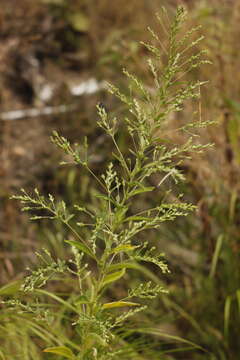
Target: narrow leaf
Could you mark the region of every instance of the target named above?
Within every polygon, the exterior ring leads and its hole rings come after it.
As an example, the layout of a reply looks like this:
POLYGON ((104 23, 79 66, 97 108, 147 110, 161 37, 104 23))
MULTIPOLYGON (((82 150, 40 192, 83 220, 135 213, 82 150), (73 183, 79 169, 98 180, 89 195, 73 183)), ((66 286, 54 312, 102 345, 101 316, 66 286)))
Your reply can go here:
POLYGON ((106 275, 102 283, 102 287, 119 279, 125 274, 125 268, 122 269, 122 270, 112 273, 111 273, 108 275, 106 275))
POLYGON ((186 339, 181 337, 165 333, 165 332, 160 330, 157 328, 137 328, 131 332, 137 332, 145 334, 149 334, 153 335, 158 336, 164 339, 165 337, 167 340, 171 340, 175 342, 181 342, 192 346, 197 349, 199 349, 205 352, 209 352, 206 349, 201 346, 186 339))
POLYGON ((140 270, 141 272, 141 267, 138 263, 130 262, 121 262, 123 263, 118 263, 110 265, 107 270, 109 272, 114 271, 120 269, 129 269, 127 268, 131 269, 140 270))
POLYGON ((68 348, 64 346, 59 346, 55 347, 52 347, 44 349, 43 352, 53 353, 59 355, 63 356, 69 359, 71 359, 73 360, 75 357, 71 349, 68 348))
POLYGON ((14 281, 7 284, 0 288, 0 294, 1 296, 6 295, 11 295, 16 294, 19 290, 22 282, 20 281, 14 281))
POLYGON ((154 190, 156 188, 154 187, 143 187, 139 188, 130 192, 129 195, 129 196, 133 196, 139 194, 147 192, 150 192, 154 190))
POLYGON ((209 276, 211 278, 213 278, 215 274, 218 260, 220 255, 221 250, 223 241, 223 235, 220 235, 217 239, 217 241, 213 257, 212 261, 211 268, 209 276))
POLYGON ((6 360, 6 359, 2 351, 0 349, 0 359, 2 360, 6 360))
POLYGON ((236 292, 237 301, 238 305, 239 317, 240 315, 240 290, 239 288, 236 292))
POLYGON ((229 334, 229 330, 230 316, 231 306, 232 300, 231 296, 227 296, 225 303, 224 310, 224 335, 226 338, 227 339, 229 334))
POLYGON ((135 246, 127 244, 123 245, 121 245, 117 247, 115 247, 112 251, 112 253, 118 253, 123 251, 124 252, 132 251, 139 247, 140 246, 135 246))
POLYGON ((35 292, 39 294, 45 295, 49 297, 50 297, 66 307, 67 308, 74 312, 78 313, 77 307, 76 309, 74 306, 69 302, 71 301, 66 301, 64 300, 60 297, 55 294, 45 290, 41 289, 35 289, 35 292))
POLYGON ((117 302, 112 302, 103 304, 102 309, 107 309, 123 307, 130 306, 130 307, 133 306, 140 306, 140 304, 132 302, 120 301, 115 301, 117 302))
POLYGON ((149 217, 139 216, 132 216, 127 218, 123 221, 125 222, 130 221, 149 221, 150 218, 149 217))

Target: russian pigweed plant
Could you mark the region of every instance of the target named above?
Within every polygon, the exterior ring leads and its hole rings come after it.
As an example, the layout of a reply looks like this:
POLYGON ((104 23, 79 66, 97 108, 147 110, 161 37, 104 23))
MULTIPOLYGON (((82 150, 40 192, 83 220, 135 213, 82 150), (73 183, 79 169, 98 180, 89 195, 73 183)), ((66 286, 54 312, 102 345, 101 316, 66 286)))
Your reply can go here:
POLYGON ((181 29, 186 17, 186 13, 183 7, 179 7, 171 24, 165 12, 165 20, 158 16, 159 21, 164 30, 168 26, 168 39, 162 43, 156 33, 149 28, 154 42, 141 44, 149 50, 148 68, 152 78, 152 84, 147 86, 136 76, 124 69, 129 85, 129 94, 122 93, 119 88, 109 84, 109 91, 123 102, 129 113, 121 120, 125 125, 131 141, 128 156, 124 155, 118 143, 119 120, 107 112, 103 106, 97 105, 99 119, 98 124, 111 139, 114 147, 113 160, 107 165, 106 170, 101 176, 97 176, 91 168, 87 140, 83 140, 83 145, 72 146, 67 139, 54 132, 51 138, 52 142, 65 152, 77 166, 85 168, 94 179, 99 190, 96 195, 99 206, 95 208, 74 204, 74 212, 70 212, 64 201, 56 201, 53 195, 44 198, 36 188, 32 196, 23 189, 21 195, 12 196, 24 205, 23 211, 30 211, 32 221, 46 218, 62 222, 72 235, 65 243, 72 248, 73 259, 69 260, 56 259, 45 249, 38 255, 42 264, 25 278, 21 289, 21 293, 28 293, 33 300, 29 303, 16 300, 7 301, 9 306, 24 312, 29 312, 51 321, 54 316, 50 307, 39 305, 41 301, 36 300, 41 289, 48 281, 56 278, 73 276, 78 279, 77 296, 68 299, 71 310, 70 324, 75 330, 74 342, 77 338, 78 350, 69 344, 47 348, 43 350, 70 359, 92 360, 123 359, 138 358, 137 353, 131 353, 122 338, 119 330, 130 326, 129 318, 147 309, 146 299, 153 299, 167 291, 163 287, 150 281, 140 282, 133 288, 129 287, 124 297, 112 299, 110 303, 106 301, 106 290, 113 287, 119 281, 124 281, 125 274, 133 269, 138 270, 138 264, 152 263, 164 274, 170 272, 163 256, 146 241, 142 242, 140 232, 146 235, 149 229, 158 229, 165 221, 171 221, 180 216, 185 216, 196 207, 190 203, 184 202, 180 195, 173 201, 160 200, 157 206, 133 213, 132 202, 150 191, 156 197, 166 181, 172 179, 171 184, 185 180, 180 165, 185 158, 189 158, 190 154, 202 152, 209 144, 202 145, 198 142, 199 138, 193 131, 209 124, 200 119, 193 122, 187 122, 174 131, 184 132, 186 141, 181 144, 175 144, 171 141, 165 142, 162 136, 170 115, 182 111, 185 101, 199 99, 200 95, 200 87, 205 83, 200 81, 190 82, 184 79, 184 75, 208 61, 203 59, 204 51, 193 54, 194 46, 203 39, 197 35, 199 27, 192 29, 181 36, 181 29), (158 174, 159 182, 156 186, 149 186, 149 177, 158 174), (196 39, 190 40, 193 35, 196 39))

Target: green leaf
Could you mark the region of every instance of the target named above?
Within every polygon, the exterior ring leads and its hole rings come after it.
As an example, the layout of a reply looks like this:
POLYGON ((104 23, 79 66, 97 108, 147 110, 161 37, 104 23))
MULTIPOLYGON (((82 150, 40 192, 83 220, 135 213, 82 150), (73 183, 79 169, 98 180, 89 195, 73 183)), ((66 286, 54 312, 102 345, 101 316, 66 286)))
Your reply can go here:
POLYGON ((53 353, 59 355, 63 356, 69 359, 75 359, 75 357, 71 349, 68 348, 64 346, 58 346, 56 347, 52 347, 44 349, 43 352, 53 353))
POLYGON ((76 247, 78 249, 91 257, 96 260, 96 256, 95 255, 91 250, 90 248, 89 248, 84 244, 80 242, 73 240, 66 240, 64 241, 72 246, 76 247))
POLYGON ((130 331, 133 333, 140 333, 153 335, 158 336, 164 339, 169 340, 176 342, 180 342, 185 343, 192 346, 197 349, 199 349, 205 352, 209 352, 206 349, 201 346, 186 339, 181 337, 165 333, 165 332, 160 330, 157 328, 135 328, 137 329, 130 331))
POLYGON ((36 293, 45 295, 49 297, 50 297, 66 307, 67 308, 74 312, 78 313, 78 310, 68 301, 63 300, 63 299, 55 294, 45 290, 41 289, 35 289, 35 291, 36 293))
POLYGON ((17 293, 20 289, 21 283, 23 282, 19 281, 14 281, 7 284, 0 288, 0 294, 1 296, 6 295, 6 296, 11 295, 13 295, 17 293))
POLYGON ((239 288, 236 292, 237 301, 238 305, 238 309, 239 315, 240 317, 240 290, 239 288))
POLYGON ((125 222, 130 221, 149 221, 150 218, 149 217, 139 216, 132 216, 127 218, 123 221, 125 222))
POLYGON ((76 215, 74 214, 70 214, 70 215, 66 217, 66 222, 68 222, 76 215))
POLYGON ((121 245, 117 247, 114 248, 111 252, 111 253, 115 253, 124 252, 132 251, 139 247, 140 246, 135 246, 128 244, 124 244, 126 245, 121 245))
POLYGON ((131 195, 131 197, 135 195, 147 192, 150 192, 154 190, 156 188, 154 187, 142 187, 140 188, 139 188, 130 192, 129 194, 129 198, 131 195))
POLYGON ((240 161, 239 142, 240 131, 239 120, 239 114, 235 114, 235 116, 234 116, 228 120, 227 127, 228 134, 230 142, 231 145, 236 155, 238 161, 240 161))
POLYGON ((210 272, 209 277, 212 278, 214 277, 216 272, 217 264, 220 254, 223 242, 223 235, 220 235, 217 239, 217 241, 213 257, 210 272))
POLYGON ((128 206, 123 206, 125 207, 120 207, 115 213, 116 222, 121 223, 124 218, 126 213, 128 209, 128 206))
POLYGON ((2 360, 6 360, 6 359, 3 352, 0 350, 0 359, 2 360))
POLYGON ((139 266, 138 264, 131 262, 121 262, 123 263, 118 263, 110 265, 107 270, 109 272, 120 269, 125 269, 129 268, 136 269, 138 270, 139 266))
POLYGON ((102 285, 102 287, 103 287, 108 284, 113 282, 121 278, 125 273, 125 268, 124 268, 121 270, 116 272, 110 273, 108 276, 107 274, 103 280, 102 285))
POLYGON ((229 335, 229 331, 230 317, 231 308, 232 298, 231 296, 227 296, 225 303, 224 310, 224 335, 226 338, 227 339, 229 335))
POLYGON ((140 306, 140 304, 132 302, 120 301, 115 301, 117 302, 112 302, 103 304, 102 309, 107 309, 123 307, 132 306, 140 306))

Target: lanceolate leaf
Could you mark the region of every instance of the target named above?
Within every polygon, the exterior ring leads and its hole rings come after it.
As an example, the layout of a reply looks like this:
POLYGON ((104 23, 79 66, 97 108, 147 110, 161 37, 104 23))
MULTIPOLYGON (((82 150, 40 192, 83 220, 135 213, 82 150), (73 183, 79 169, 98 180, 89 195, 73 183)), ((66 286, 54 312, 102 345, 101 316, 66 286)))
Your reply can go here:
POLYGON ((140 304, 132 302, 120 301, 115 301, 117 302, 112 302, 103 304, 102 308, 105 309, 117 308, 121 307, 125 307, 140 306, 140 304))
POLYGON ((56 346, 58 347, 53 347, 47 348, 43 350, 45 352, 52 353, 63 356, 64 357, 73 360, 75 359, 75 355, 73 354, 72 350, 64 346, 56 346))
POLYGON ((128 244, 124 244, 126 245, 121 245, 113 249, 112 252, 113 253, 125 252, 132 251, 139 247, 140 246, 135 246, 128 244))
POLYGON ((236 292, 237 301, 238 305, 238 312, 240 318, 240 290, 239 288, 236 292))
POLYGON ((127 218, 123 221, 125 222, 136 221, 149 221, 149 217, 139 216, 132 216, 127 218))
POLYGON ((109 272, 120 269, 127 269, 127 268, 139 270, 139 266, 140 267, 138 263, 131 262, 129 261, 130 262, 125 262, 113 264, 108 267, 108 272, 109 272))
POLYGON ((138 332, 140 333, 153 335, 158 336, 164 339, 173 341, 174 342, 180 342, 185 343, 192 346, 197 349, 199 349, 205 352, 209 352, 206 349, 201 346, 186 339, 181 337, 169 334, 166 333, 156 328, 136 328, 136 329, 132 331, 132 333, 136 332, 137 334, 138 332))
POLYGON ((154 190, 156 188, 154 187, 143 187, 139 188, 130 192, 129 195, 129 196, 133 196, 139 194, 147 192, 150 192, 154 190))
POLYGON ((6 359, 2 351, 0 349, 0 359, 2 360, 6 360, 6 359))
POLYGON ((19 290, 22 282, 19 279, 18 281, 14 281, 7 284, 0 288, 0 294, 1 296, 6 295, 12 295, 16 294, 19 290))
POLYGON ((106 275, 102 283, 102 287, 119 279, 125 274, 125 268, 122 269, 122 270, 108 274, 109 275, 106 275))

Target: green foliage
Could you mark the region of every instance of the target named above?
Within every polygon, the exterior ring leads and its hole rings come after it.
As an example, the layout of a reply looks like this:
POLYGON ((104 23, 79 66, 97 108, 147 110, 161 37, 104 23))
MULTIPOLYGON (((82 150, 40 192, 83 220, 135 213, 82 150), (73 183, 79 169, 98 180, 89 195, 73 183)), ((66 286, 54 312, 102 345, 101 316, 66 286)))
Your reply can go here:
POLYGON ((60 355, 66 358, 74 360, 75 358, 75 357, 72 351, 68 348, 64 346, 56 346, 58 347, 53 347, 45 349, 44 352, 52 353, 60 355))
MULTIPOLYGON (((167 43, 161 43, 156 33, 150 29, 154 44, 143 43, 150 53, 147 65, 152 76, 151 86, 145 84, 133 74, 123 71, 129 82, 129 93, 125 94, 117 87, 109 84, 109 92, 119 98, 129 112, 122 120, 126 127, 131 140, 128 156, 124 155, 118 143, 119 120, 108 114, 104 107, 98 105, 99 125, 111 139, 114 146, 113 160, 109 163, 101 176, 94 173, 89 162, 87 140, 83 140, 83 145, 71 145, 67 139, 54 132, 51 140, 71 158, 70 162, 82 167, 96 180, 97 192, 95 196, 98 206, 93 208, 87 205, 83 207, 78 204, 73 204, 73 211, 62 201, 56 201, 52 194, 45 198, 36 188, 32 195, 23 190, 21 195, 12 196, 23 204, 23 211, 30 211, 32 220, 50 219, 62 222, 69 230, 72 237, 64 241, 72 247, 73 258, 68 261, 56 259, 46 250, 39 255, 42 265, 27 276, 21 288, 21 296, 32 294, 33 302, 14 300, 6 301, 10 308, 16 308, 21 312, 32 313, 51 322, 56 317, 50 306, 41 303, 42 287, 50 281, 76 278, 78 283, 77 299, 68 301, 73 314, 68 314, 68 319, 74 330, 74 343, 79 344, 80 350, 72 345, 64 343, 46 348, 45 352, 56 354, 69 359, 93 360, 119 359, 124 355, 124 359, 137 359, 136 351, 127 353, 123 335, 118 335, 119 328, 131 329, 129 319, 146 310, 145 299, 152 299, 167 292, 161 285, 154 285, 150 282, 140 283, 134 288, 128 288, 126 296, 106 303, 105 294, 116 282, 124 281, 131 267, 137 269, 141 263, 148 263, 165 274, 169 271, 164 255, 160 253, 146 241, 142 241, 149 230, 158 230, 163 223, 186 215, 195 209, 193 205, 183 201, 180 194, 175 201, 162 199, 157 206, 134 212, 133 201, 137 198, 151 192, 158 197, 159 188, 164 189, 166 181, 172 180, 176 183, 185 180, 179 165, 193 153, 201 153, 209 144, 199 144, 197 135, 189 132, 186 127, 196 128, 208 125, 202 122, 188 123, 174 130, 184 134, 185 142, 179 144, 169 141, 166 146, 161 133, 169 122, 169 116, 182 110, 186 101, 200 98, 200 88, 205 82, 190 82, 182 80, 183 76, 192 69, 209 62, 203 58, 205 51, 189 56, 187 51, 191 49, 202 40, 201 36, 188 44, 189 38, 199 29, 195 29, 182 36, 180 30, 186 16, 186 12, 183 7, 179 7, 170 27, 167 43), (156 174, 159 179, 157 186, 149 186, 149 179, 156 174), (127 308, 123 313, 119 308, 127 308), (127 301, 132 298, 138 302, 127 301), (161 63, 165 63, 164 67, 160 68, 161 63)), ((52 293, 56 301, 65 303, 64 299, 52 293)))

